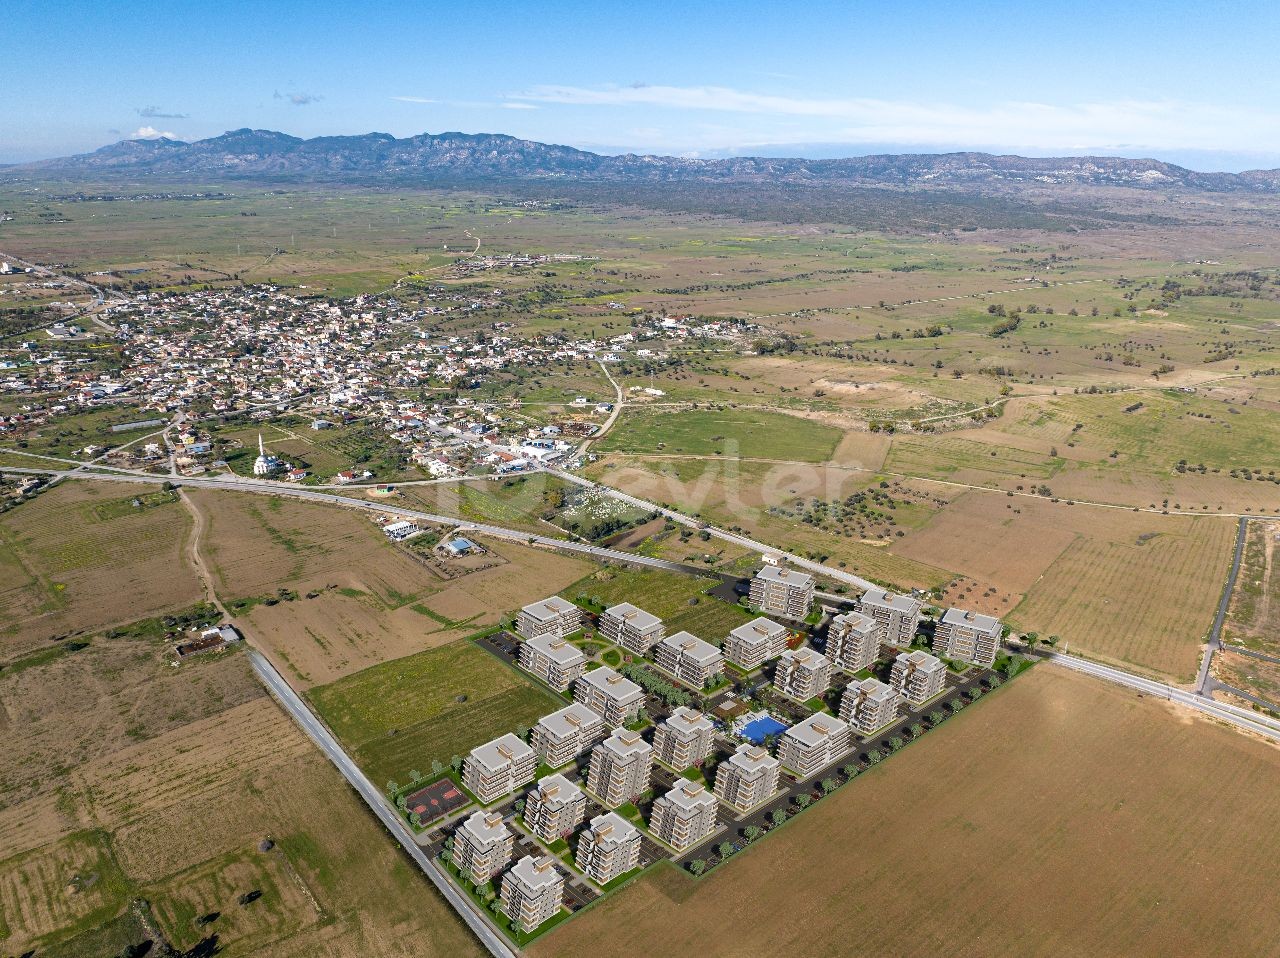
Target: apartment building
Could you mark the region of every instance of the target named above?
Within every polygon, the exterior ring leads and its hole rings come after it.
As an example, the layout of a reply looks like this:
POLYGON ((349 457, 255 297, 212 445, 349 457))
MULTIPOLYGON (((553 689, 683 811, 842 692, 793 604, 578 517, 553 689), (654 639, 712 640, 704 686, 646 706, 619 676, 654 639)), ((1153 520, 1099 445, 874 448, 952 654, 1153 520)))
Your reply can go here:
POLYGON ((657 667, 689 686, 700 690, 723 671, 723 656, 719 649, 686 631, 681 631, 665 638, 653 648, 654 662, 657 667))
POLYGON ((573 832, 584 821, 587 800, 584 791, 560 773, 544 776, 528 794, 523 815, 525 824, 532 833, 547 844, 551 844, 573 832))
POLYGON ((531 932, 559 913, 563 902, 565 879, 555 866, 554 858, 546 857, 524 856, 502 878, 499 901, 502 912, 525 933, 531 932))
POLYGON ((880 627, 876 620, 870 616, 859 612, 846 612, 835 616, 829 626, 826 645, 826 654, 835 668, 856 672, 870 667, 877 659, 880 647, 880 627))
POLYGON ((727 660, 748 671, 758 668, 766 662, 781 655, 786 649, 788 630, 782 625, 762 616, 735 628, 727 635, 722 651, 727 660))
POLYGON ((755 576, 750 587, 749 602, 763 612, 793 619, 802 620, 808 613, 814 596, 815 580, 813 576, 796 570, 766 564, 755 576))
POLYGON ((642 837, 637 828, 615 812, 607 812, 592 819, 588 827, 580 834, 575 859, 576 867, 601 886, 639 866, 642 837))
POLYGON ((616 807, 635 798, 649 789, 652 764, 653 748, 638 732, 619 729, 593 749, 588 769, 587 788, 607 806, 616 807))
POLYGON ((686 706, 679 706, 656 729, 654 743, 655 756, 672 769, 681 770, 700 764, 707 759, 711 751, 714 738, 714 724, 705 714, 686 706))
POLYGON ((531 746, 541 761, 552 768, 558 768, 568 763, 600 741, 606 733, 602 717, 588 707, 575 702, 564 708, 541 718, 533 728, 531 738, 531 746))
POLYGON ((599 618, 599 634, 605 639, 630 651, 637 656, 647 656, 651 648, 665 636, 665 627, 661 619, 630 603, 620 603, 605 610, 599 618))
POLYGON ((910 652, 902 652, 895 659, 890 677, 893 688, 900 692, 910 705, 917 706, 943 691, 947 667, 937 658, 920 650, 910 652))
POLYGON ((662 841, 678 851, 682 852, 715 832, 718 826, 717 813, 718 803, 713 793, 707 790, 704 785, 680 778, 672 789, 654 801, 650 821, 650 831, 662 841))
POLYGON ((903 700, 902 694, 892 686, 873 678, 846 686, 840 705, 839 717, 850 724, 858 735, 870 736, 894 721, 898 715, 898 710, 903 700))
POLYGON ((645 694, 640 685, 626 678, 610 667, 606 666, 584 673, 576 681, 574 687, 574 700, 590 708, 602 717, 608 726, 616 728, 634 720, 645 703, 645 694))
POLYGON ((994 662, 1001 646, 1002 632, 1002 622, 995 617, 957 608, 948 608, 936 624, 932 647, 934 654, 945 658, 973 663, 983 667, 990 667, 994 662))
POLYGON ((831 665, 828 658, 812 649, 807 647, 784 652, 777 662, 774 680, 775 687, 782 693, 800 701, 807 701, 826 692, 830 685, 831 665))
POLYGON ((503 870, 511 860, 514 844, 514 835, 504 822, 502 814, 494 811, 476 810, 455 830, 452 857, 461 872, 477 884, 483 884, 503 870))
POLYGON ((849 723, 839 718, 823 713, 817 713, 784 731, 779 743, 778 758, 781 764, 804 778, 814 774, 833 763, 852 748, 853 734, 849 723))
POLYGON ((923 603, 919 600, 910 596, 891 592, 873 587, 864 593, 858 603, 859 611, 875 619, 880 628, 880 642, 884 645, 897 648, 906 648, 912 643, 919 624, 923 603))
POLYGON ((462 784, 483 804, 488 804, 531 782, 536 774, 538 760, 535 751, 516 735, 509 733, 472 750, 464 762, 462 772, 462 784))
POLYGON ((717 797, 738 811, 744 812, 764 801, 777 790, 781 765, 764 747, 744 742, 735 753, 717 767, 715 775, 714 792, 717 797))
POLYGON ((585 670, 586 659, 582 650, 565 639, 549 632, 523 642, 520 648, 518 661, 521 667, 557 691, 564 692, 585 670))
POLYGON ((545 635, 562 638, 576 631, 581 626, 581 612, 576 605, 558 596, 554 596, 525 606, 518 613, 516 627, 518 632, 526 641, 545 635))

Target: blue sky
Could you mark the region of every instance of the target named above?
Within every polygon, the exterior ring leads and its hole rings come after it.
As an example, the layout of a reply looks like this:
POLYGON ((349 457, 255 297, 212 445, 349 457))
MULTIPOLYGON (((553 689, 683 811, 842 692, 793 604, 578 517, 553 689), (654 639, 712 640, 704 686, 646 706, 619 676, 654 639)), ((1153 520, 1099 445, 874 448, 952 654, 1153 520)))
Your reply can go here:
POLYGON ((189 141, 247 125, 305 136, 381 131, 403 136, 426 131, 500 132, 606 152, 634 151, 713 156, 731 154, 850 155, 880 151, 974 149, 1041 154, 1087 152, 1155 156, 1206 170, 1280 166, 1280 72, 1274 46, 1280 34, 1280 3, 1243 0, 1228 5, 1184 0, 1060 3, 905 0, 788 3, 492 2, 244 2, 19 0, 6 5, 0 34, 0 161, 17 161, 91 150, 124 137, 170 135, 189 141))

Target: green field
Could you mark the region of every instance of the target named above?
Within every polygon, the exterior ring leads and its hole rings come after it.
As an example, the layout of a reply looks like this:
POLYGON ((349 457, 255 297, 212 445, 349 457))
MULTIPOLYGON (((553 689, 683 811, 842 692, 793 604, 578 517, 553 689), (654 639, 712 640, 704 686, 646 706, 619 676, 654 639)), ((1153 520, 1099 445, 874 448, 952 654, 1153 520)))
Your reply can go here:
POLYGON ((717 584, 715 580, 699 578, 655 570, 623 569, 596 573, 563 590, 563 597, 599 608, 623 602, 630 602, 664 620, 668 635, 683 629, 718 646, 730 630, 755 617, 744 608, 707 595, 704 591, 717 584))
POLYGON ((375 782, 406 781, 411 770, 426 770, 434 759, 448 764, 454 755, 465 755, 470 749, 519 726, 529 726, 564 703, 472 643, 461 641, 372 667, 306 693, 310 701, 375 782))
POLYGON ((842 434, 840 430, 827 425, 787 414, 757 410, 723 409, 719 410, 683 410, 661 414, 647 412, 625 413, 599 447, 603 451, 776 459, 803 462, 821 462, 829 460, 842 434))

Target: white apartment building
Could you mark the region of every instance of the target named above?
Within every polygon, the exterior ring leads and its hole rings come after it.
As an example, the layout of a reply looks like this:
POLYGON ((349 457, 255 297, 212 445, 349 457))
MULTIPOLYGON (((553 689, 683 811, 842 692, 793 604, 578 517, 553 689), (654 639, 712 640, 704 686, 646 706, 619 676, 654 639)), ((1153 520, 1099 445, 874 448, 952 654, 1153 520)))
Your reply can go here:
POLYGON ((520 666, 557 691, 564 692, 585 670, 586 659, 582 650, 567 640, 554 634, 547 633, 528 640, 521 645, 518 659, 520 666))
POLYGON ((500 906, 503 913, 525 933, 531 932, 559 913, 563 900, 565 880, 550 856, 524 856, 502 878, 500 894, 500 906))
POLYGON ((541 718, 532 730, 531 743, 533 750, 541 761, 552 768, 559 768, 589 749, 606 735, 604 722, 600 715, 584 705, 575 702, 562 709, 541 718))
POLYGON ((864 593, 858 603, 860 611, 876 620, 881 629, 880 642, 884 645, 899 648, 905 648, 911 645, 918 627, 923 604, 920 600, 907 595, 889 592, 878 588, 871 588, 864 593))
POLYGON ((533 834, 547 844, 551 844, 573 832, 585 820, 586 795, 578 786, 561 774, 552 774, 542 778, 528 794, 523 815, 525 824, 533 834))
POLYGON ((873 678, 848 685, 843 694, 839 711, 840 718, 849 723, 859 735, 870 736, 894 721, 898 715, 898 710, 903 700, 902 694, 892 686, 873 678))
POLYGON ((1002 624, 999 618, 957 608, 948 608, 936 624, 932 647, 934 654, 950 659, 973 663, 983 667, 990 667, 994 662, 1001 646, 1002 624))
POLYGON ((722 651, 726 659, 741 668, 750 671, 779 656, 786 650, 788 631, 783 625, 761 616, 730 631, 724 643, 722 651))
POLYGON ((678 680, 693 688, 700 690, 723 671, 723 656, 719 649, 686 631, 680 631, 661 640, 653 649, 655 665, 678 680))
POLYGON ((605 610, 599 618, 599 634, 605 639, 639 656, 647 656, 651 648, 665 636, 665 627, 661 619, 630 603, 620 603, 605 610))
POLYGON ((576 605, 558 596, 551 596, 546 599, 524 606, 517 616, 517 631, 527 641, 547 634, 561 638, 575 632, 581 625, 581 612, 576 605))
POLYGON ((718 826, 717 808, 718 804, 714 795, 701 784, 680 778, 673 788, 654 802, 650 822, 650 831, 662 841, 678 851, 683 852, 715 832, 718 826))
POLYGON ((504 869, 511 860, 514 844, 514 835, 504 822, 500 812, 478 810, 473 813, 455 830, 452 857, 459 870, 477 884, 483 884, 504 869))
POLYGON ((833 763, 852 748, 853 734, 849 723, 839 718, 823 713, 817 713, 789 728, 783 734, 779 743, 778 759, 782 765, 799 774, 801 778, 810 776, 833 763))
POLYGON ((707 759, 712 749, 715 725, 705 714, 686 706, 679 706, 656 729, 654 740, 654 749, 657 758, 673 769, 682 770, 700 764, 707 759))
POLYGON ((812 649, 805 647, 787 651, 779 658, 776 668, 774 682, 776 688, 782 693, 800 701, 807 701, 826 692, 830 685, 831 666, 828 658, 812 649))
POLYGON ((808 613, 814 596, 815 580, 812 575, 796 570, 766 564, 755 576, 750 587, 749 603, 764 612, 802 621, 808 613))
POLYGON ((653 748, 638 732, 619 729, 593 749, 588 769, 587 788, 607 806, 616 807, 629 801, 648 790, 651 776, 653 748))
POLYGON ((535 751, 515 734, 507 733, 472 750, 463 764, 462 783, 483 804, 488 804, 531 782, 536 774, 538 762, 535 751))
POLYGON ((580 834, 575 859, 576 867, 597 883, 602 885, 638 867, 642 840, 641 834, 637 828, 615 812, 607 812, 592 819, 588 827, 580 834))
POLYGON ((780 772, 780 764, 764 747, 744 742, 732 756, 718 766, 715 773, 714 794, 724 802, 740 812, 744 812, 766 800, 777 790, 780 772))
POLYGON ((851 672, 856 672, 870 667, 877 659, 880 647, 880 627, 877 621, 869 615, 857 612, 846 612, 835 616, 830 624, 827 637, 826 654, 835 667, 851 672))
POLYGON ((890 684, 901 693, 908 703, 917 706, 943 691, 947 667, 937 658, 920 650, 910 652, 903 652, 898 655, 893 664, 890 684))
POLYGON ((645 703, 645 694, 641 686, 606 665, 583 674, 575 681, 574 692, 575 701, 585 705, 603 717, 606 724, 615 728, 634 720, 645 703))

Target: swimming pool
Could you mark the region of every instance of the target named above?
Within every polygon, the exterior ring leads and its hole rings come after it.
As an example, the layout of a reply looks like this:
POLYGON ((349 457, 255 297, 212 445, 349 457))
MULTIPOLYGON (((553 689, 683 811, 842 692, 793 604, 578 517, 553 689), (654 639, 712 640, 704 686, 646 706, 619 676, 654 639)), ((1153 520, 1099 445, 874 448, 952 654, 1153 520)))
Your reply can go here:
POLYGON ((740 734, 745 738, 755 744, 762 744, 768 736, 778 734, 786 730, 788 726, 769 715, 763 714, 756 717, 741 727, 740 734))

